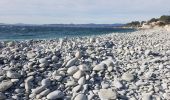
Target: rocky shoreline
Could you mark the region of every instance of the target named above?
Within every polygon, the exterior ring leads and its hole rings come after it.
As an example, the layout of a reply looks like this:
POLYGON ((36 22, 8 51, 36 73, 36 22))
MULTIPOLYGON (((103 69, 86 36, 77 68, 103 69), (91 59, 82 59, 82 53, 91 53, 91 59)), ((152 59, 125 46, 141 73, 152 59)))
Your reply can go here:
POLYGON ((36 99, 47 100, 45 99, 54 100, 124 100, 170 100, 170 33, 164 29, 159 28, 157 29, 140 30, 132 33, 112 34, 97 36, 92 38, 88 37, 65 39, 67 38, 56 40, 40 40, 18 41, 0 41, 0 99, 13 100, 31 100, 36 99))

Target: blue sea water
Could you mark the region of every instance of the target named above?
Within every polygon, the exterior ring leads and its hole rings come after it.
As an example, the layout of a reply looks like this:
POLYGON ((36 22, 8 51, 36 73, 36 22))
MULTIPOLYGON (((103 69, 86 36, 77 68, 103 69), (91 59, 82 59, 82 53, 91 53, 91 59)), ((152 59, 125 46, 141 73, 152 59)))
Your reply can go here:
POLYGON ((92 28, 82 27, 57 27, 33 26, 0 26, 0 40, 18 40, 35 39, 53 39, 67 37, 76 37, 76 36, 80 37, 84 36, 99 35, 111 33, 115 32, 115 33, 132 32, 136 30, 132 29, 117 28, 107 27, 102 27, 98 28, 90 27, 92 28))

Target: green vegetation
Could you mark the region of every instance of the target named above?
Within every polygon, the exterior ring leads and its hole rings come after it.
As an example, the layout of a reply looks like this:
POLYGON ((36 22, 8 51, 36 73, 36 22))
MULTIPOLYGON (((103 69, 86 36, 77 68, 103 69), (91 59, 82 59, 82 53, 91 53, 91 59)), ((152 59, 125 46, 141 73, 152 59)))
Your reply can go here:
POLYGON ((166 24, 170 24, 170 16, 164 15, 160 17, 159 20, 165 23, 166 24))
POLYGON ((147 21, 140 21, 142 22, 137 21, 133 21, 129 23, 128 23, 124 26, 131 27, 140 27, 145 23, 149 25, 152 25, 150 24, 155 23, 155 25, 162 26, 166 26, 164 25, 170 24, 170 16, 168 15, 164 15, 159 18, 153 18, 146 22, 147 21))
POLYGON ((149 24, 150 23, 159 21, 159 19, 153 18, 147 22, 149 24))

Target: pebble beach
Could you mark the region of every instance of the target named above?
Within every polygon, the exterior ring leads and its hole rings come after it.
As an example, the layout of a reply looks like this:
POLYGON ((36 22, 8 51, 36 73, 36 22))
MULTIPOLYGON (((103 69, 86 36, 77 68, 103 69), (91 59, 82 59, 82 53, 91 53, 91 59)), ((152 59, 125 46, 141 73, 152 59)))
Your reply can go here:
POLYGON ((0 41, 0 100, 170 100, 170 32, 162 28, 158 28, 156 29, 138 30, 138 31, 126 33, 117 33, 103 35, 92 37, 81 37, 67 38, 48 40, 35 40, 13 41, 0 41))

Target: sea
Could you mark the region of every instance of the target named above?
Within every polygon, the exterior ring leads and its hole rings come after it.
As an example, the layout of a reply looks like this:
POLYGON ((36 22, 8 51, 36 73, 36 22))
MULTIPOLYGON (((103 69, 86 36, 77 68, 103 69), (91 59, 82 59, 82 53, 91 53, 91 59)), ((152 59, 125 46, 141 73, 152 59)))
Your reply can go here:
POLYGON ((115 33, 119 33, 132 32, 136 30, 134 29, 123 28, 113 27, 66 27, 48 26, 25 26, 5 25, 1 25, 0 28, 0 40, 21 40, 38 39, 55 39, 67 37, 68 38, 75 37, 92 36, 100 35, 104 34, 115 33))

